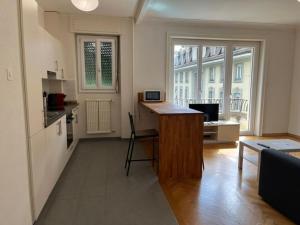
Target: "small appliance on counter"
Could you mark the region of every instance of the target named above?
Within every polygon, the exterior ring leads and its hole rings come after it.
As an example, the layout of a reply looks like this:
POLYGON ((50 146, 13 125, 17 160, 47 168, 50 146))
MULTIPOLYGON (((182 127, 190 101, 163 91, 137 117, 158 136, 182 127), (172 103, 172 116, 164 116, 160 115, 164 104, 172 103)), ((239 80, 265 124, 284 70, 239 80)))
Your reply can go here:
POLYGON ((49 94, 48 97, 48 110, 64 110, 64 100, 66 96, 65 94, 61 93, 52 93, 54 94, 49 94))
POLYGON ((138 101, 141 102, 141 101, 148 102, 163 102, 165 98, 164 94, 165 93, 160 90, 145 90, 142 92, 138 93, 138 101))

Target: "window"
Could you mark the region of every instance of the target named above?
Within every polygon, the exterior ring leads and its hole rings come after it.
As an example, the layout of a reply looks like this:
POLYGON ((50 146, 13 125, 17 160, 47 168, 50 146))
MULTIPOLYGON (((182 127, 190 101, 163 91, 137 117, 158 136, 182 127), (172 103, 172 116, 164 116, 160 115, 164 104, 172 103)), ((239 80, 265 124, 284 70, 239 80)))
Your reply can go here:
POLYGON ((178 83, 178 78, 179 74, 177 73, 176 72, 175 79, 175 83, 178 83))
POLYGON ((209 88, 208 97, 209 99, 213 99, 215 96, 215 89, 212 87, 209 88))
POLYGON ((179 95, 179 99, 183 99, 183 87, 180 87, 179 95))
POLYGON ((235 99, 241 99, 242 97, 242 90, 239 88, 235 88, 233 89, 232 98, 235 99))
POLYGON ((189 73, 187 73, 189 72, 185 73, 185 83, 189 83, 189 73))
POLYGON ((79 79, 81 83, 80 87, 82 91, 115 91, 116 87, 117 69, 117 46, 116 48, 117 38, 115 37, 91 36, 78 36, 78 51, 79 73, 81 79, 79 79))
POLYGON ((189 61, 192 62, 193 60, 193 50, 191 46, 189 49, 189 61))
POLYGON ((235 72, 234 81, 237 82, 241 82, 243 78, 243 75, 244 65, 241 63, 237 64, 236 63, 235 72))
POLYGON ((189 99, 189 88, 187 87, 185 87, 185 99, 189 99))
POLYGON ((219 98, 222 99, 224 98, 224 91, 222 89, 219 94, 219 98))
POLYGON ((220 79, 220 83, 224 83, 225 70, 223 69, 225 69, 223 64, 222 66, 221 64, 221 70, 220 79))
POLYGON ((187 61, 186 56, 186 51, 184 49, 183 56, 183 63, 184 65, 187 61))
POLYGON ((209 82, 215 82, 215 67, 209 67, 209 82))
POLYGON ((172 65, 173 58, 169 58, 170 66, 170 71, 169 84, 175 86, 169 87, 169 91, 178 86, 178 93, 179 101, 174 99, 173 92, 169 92, 170 100, 173 99, 176 104, 187 107, 190 102, 203 104, 210 103, 219 103, 219 108, 220 118, 226 120, 235 121, 240 123, 240 130, 245 134, 253 134, 255 125, 260 129, 254 120, 256 109, 256 99, 252 98, 253 93, 256 89, 257 81, 257 76, 259 57, 259 43, 255 42, 220 40, 195 40, 176 38, 171 38, 171 47, 174 53, 171 57, 177 56, 177 52, 181 51, 181 58, 186 51, 187 64, 182 64, 179 68, 172 65), (178 84, 173 81, 177 73, 179 73, 178 84), (188 62, 192 54, 192 63, 188 62))
POLYGON ((183 72, 180 72, 180 83, 183 83, 183 72))
POLYGON ((176 85, 175 90, 175 99, 178 99, 178 87, 176 85))

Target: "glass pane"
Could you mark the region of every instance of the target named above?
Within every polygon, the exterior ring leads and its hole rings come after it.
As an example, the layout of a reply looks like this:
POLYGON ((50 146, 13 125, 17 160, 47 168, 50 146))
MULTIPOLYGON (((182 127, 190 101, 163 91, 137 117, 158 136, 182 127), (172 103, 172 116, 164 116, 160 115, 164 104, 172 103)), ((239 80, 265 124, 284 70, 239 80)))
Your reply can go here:
POLYGON ((86 88, 95 88, 97 87, 96 78, 96 42, 92 41, 85 41, 84 44, 84 52, 85 70, 85 82, 86 88))
POLYGON ((101 62, 101 69, 102 75, 101 77, 102 85, 107 87, 111 87, 112 85, 112 42, 101 42, 100 46, 101 62))
POLYGON ((232 80, 231 94, 230 107, 230 120, 235 121, 240 123, 240 131, 250 131, 250 125, 249 121, 250 111, 251 94, 253 66, 252 67, 253 61, 253 56, 254 48, 245 47, 241 47, 235 46, 233 49, 232 80))
POLYGON ((174 48, 174 87, 173 100, 176 104, 189 107, 188 106, 189 103, 196 103, 198 92, 198 46, 188 45, 175 45, 174 48))
POLYGON ((200 103, 209 104, 219 104, 219 113, 222 114, 224 113, 224 87, 225 65, 225 55, 226 48, 223 46, 203 46, 202 51, 202 68, 200 92, 200 103))

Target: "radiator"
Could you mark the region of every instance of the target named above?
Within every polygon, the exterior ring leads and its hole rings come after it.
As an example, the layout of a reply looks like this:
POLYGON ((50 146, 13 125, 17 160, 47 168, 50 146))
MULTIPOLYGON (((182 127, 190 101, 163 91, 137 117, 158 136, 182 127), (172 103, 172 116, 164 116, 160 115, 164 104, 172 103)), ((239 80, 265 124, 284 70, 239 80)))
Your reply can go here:
POLYGON ((86 116, 87 126, 87 134, 95 134, 108 133, 112 133, 111 122, 111 106, 112 100, 97 99, 95 100, 86 100, 86 112, 87 118, 86 116))

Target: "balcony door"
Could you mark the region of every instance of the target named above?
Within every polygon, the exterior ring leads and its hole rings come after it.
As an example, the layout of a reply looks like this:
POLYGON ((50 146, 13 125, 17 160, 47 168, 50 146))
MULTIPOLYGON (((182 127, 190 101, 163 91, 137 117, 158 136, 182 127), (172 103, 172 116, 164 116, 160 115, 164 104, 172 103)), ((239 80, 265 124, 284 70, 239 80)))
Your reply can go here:
POLYGON ((222 120, 227 120, 239 122, 241 134, 253 134, 254 125, 255 99, 257 68, 259 44, 254 42, 213 41, 201 40, 183 40, 175 39, 172 45, 172 63, 169 90, 170 99, 176 104, 187 107, 191 103, 215 103, 219 104, 219 118, 222 120))

